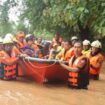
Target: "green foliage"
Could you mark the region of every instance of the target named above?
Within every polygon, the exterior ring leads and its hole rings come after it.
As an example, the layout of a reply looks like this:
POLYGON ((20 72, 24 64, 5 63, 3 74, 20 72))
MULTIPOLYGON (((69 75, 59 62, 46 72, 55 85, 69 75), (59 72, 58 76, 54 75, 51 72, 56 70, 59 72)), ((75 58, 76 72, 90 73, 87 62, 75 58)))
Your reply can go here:
POLYGON ((17 5, 15 4, 14 0, 8 0, 6 1, 5 1, 3 5, 0 6, 0 36, 2 36, 8 33, 13 33, 14 31, 14 26, 15 24, 14 23, 9 21, 9 16, 8 18, 9 10, 10 8, 17 5))
POLYGON ((9 9, 13 7, 18 5, 18 0, 8 0, 3 4, 5 5, 0 6, 0 35, 2 35, 8 32, 12 32, 18 30, 22 30, 26 32, 27 33, 33 33, 44 36, 41 34, 43 33, 51 38, 52 34, 54 35, 57 31, 58 32, 63 36, 66 37, 70 37, 73 35, 80 35, 78 36, 82 39, 89 38, 101 38, 105 36, 105 1, 103 0, 22 0, 23 5, 22 5, 24 8, 20 17, 20 20, 17 26, 14 29, 15 24, 10 22, 8 16, 9 9), (28 28, 25 24, 25 20, 27 20, 29 21, 28 28))
POLYGON ((25 0, 24 3, 25 7, 26 7, 24 11, 23 10, 22 18, 26 18, 29 20, 30 26, 30 32, 33 32, 47 29, 46 30, 52 33, 59 32, 63 35, 67 35, 69 36, 81 34, 79 35, 85 38, 88 34, 89 35, 93 37, 97 35, 100 36, 104 36, 105 34, 105 30, 104 32, 105 26, 105 2, 102 0, 25 0), (91 33, 88 33, 89 32, 91 33), (84 35, 85 34, 87 35, 84 35))

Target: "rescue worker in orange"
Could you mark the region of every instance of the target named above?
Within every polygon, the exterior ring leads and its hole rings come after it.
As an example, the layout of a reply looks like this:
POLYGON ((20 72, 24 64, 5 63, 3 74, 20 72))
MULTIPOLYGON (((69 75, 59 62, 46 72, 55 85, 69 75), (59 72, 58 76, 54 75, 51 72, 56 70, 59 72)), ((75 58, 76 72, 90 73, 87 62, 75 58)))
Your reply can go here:
POLYGON ((57 59, 64 61, 68 61, 71 57, 71 56, 75 55, 74 54, 71 48, 72 48, 72 43, 69 41, 65 41, 64 44, 64 49, 56 56, 56 60, 57 59))
POLYGON ((71 54, 72 57, 74 54, 74 46, 75 42, 79 41, 78 37, 77 36, 73 36, 71 39, 72 46, 70 50, 71 54))
POLYGON ((21 32, 17 32, 16 35, 16 41, 15 39, 16 45, 18 48, 19 49, 25 46, 26 42, 25 41, 25 36, 24 32, 20 31, 21 32))
POLYGON ((74 53, 75 55, 70 58, 69 62, 69 66, 61 62, 60 63, 61 66, 65 68, 65 69, 69 71, 68 85, 70 88, 83 89, 88 89, 89 81, 89 59, 86 57, 82 55, 82 48, 83 46, 81 42, 76 42, 74 45, 74 53))
POLYGON ((77 36, 74 36, 71 38, 72 46, 74 46, 75 42, 79 40, 77 36))
POLYGON ((84 40, 83 43, 83 49, 82 53, 85 54, 89 53, 90 51, 90 41, 88 40, 84 40))
POLYGON ((3 65, 4 73, 4 78, 5 80, 9 80, 16 79, 16 72, 17 66, 17 62, 19 59, 19 57, 15 57, 14 55, 13 48, 13 41, 10 39, 4 38, 3 42, 4 46, 4 51, 2 51, 2 57, 1 61, 3 65))
POLYGON ((97 40, 95 41, 93 41, 91 45, 91 52, 87 53, 87 57, 89 58, 90 62, 90 78, 95 80, 99 80, 99 76, 101 67, 104 59, 103 55, 101 53, 102 45, 101 47, 101 42, 97 40))

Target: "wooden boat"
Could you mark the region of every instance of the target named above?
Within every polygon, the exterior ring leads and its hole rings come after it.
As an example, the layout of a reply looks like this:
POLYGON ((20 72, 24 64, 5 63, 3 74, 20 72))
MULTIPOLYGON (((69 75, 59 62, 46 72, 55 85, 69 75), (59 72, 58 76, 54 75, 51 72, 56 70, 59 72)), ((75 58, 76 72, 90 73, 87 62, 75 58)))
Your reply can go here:
POLYGON ((20 69, 22 69, 22 71, 23 75, 27 76, 31 78, 38 83, 42 83, 50 81, 56 81, 54 82, 59 81, 66 82, 68 77, 68 71, 61 67, 59 64, 58 60, 53 60, 43 59, 28 57, 27 57, 21 61, 20 62, 20 69))

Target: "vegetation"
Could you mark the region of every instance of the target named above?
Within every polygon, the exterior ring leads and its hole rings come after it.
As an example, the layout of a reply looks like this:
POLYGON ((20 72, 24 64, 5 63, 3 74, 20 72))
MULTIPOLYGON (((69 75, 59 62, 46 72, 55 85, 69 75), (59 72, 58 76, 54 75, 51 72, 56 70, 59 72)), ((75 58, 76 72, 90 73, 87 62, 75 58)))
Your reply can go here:
MULTIPOLYGON (((86 39, 90 39, 100 38, 100 39, 104 38, 105 34, 105 1, 103 0, 21 0, 23 4, 22 5, 24 8, 21 13, 20 17, 20 21, 18 25, 15 25, 15 30, 23 30, 27 33, 34 33, 39 35, 41 34, 43 38, 44 33, 45 34, 49 36, 51 32, 53 35, 57 32, 58 32, 64 37, 70 38, 72 35, 76 35, 80 37, 82 40, 86 39), (25 26, 25 21, 26 19, 29 23, 28 27, 25 26)), ((0 35, 2 32, 2 35, 6 33, 7 32, 13 32, 13 26, 14 24, 9 22, 8 19, 8 10, 14 6, 19 5, 17 4, 18 0, 7 0, 4 4, 0 9, 0 31, 0 35)))
POLYGON ((30 24, 30 32, 40 31, 45 30, 49 32, 54 33, 58 32, 62 35, 70 36, 74 35, 78 35, 82 38, 80 39, 91 38, 89 39, 97 37, 102 38, 105 34, 105 4, 104 0, 25 0, 23 4, 27 7, 26 8, 23 13, 22 16, 23 19, 28 19, 30 24))

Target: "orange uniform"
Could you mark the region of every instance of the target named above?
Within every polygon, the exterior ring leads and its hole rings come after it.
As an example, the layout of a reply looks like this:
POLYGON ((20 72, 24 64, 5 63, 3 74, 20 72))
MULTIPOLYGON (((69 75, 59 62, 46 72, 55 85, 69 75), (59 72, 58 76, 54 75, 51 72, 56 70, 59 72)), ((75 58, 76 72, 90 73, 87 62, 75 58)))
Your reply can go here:
POLYGON ((23 48, 24 47, 26 43, 24 39, 25 37, 25 36, 24 32, 20 32, 22 31, 16 33, 16 38, 15 43, 16 41, 16 46, 19 48, 23 48), (21 40, 21 41, 20 42, 20 40, 21 40))
POLYGON ((73 48, 70 48, 70 49, 66 51, 64 50, 57 55, 56 58, 57 59, 64 60, 65 61, 69 61, 69 60, 74 54, 73 48))
POLYGON ((97 76, 98 76, 98 80, 99 79, 99 75, 100 71, 104 58, 102 54, 100 53, 96 54, 98 55, 92 56, 91 53, 91 52, 86 55, 89 59, 90 61, 90 75, 97 76))
POLYGON ((21 42, 17 40, 16 43, 16 45, 19 49, 24 47, 26 44, 25 40, 24 42, 21 42))
POLYGON ((21 54, 22 54, 20 50, 19 52, 19 50, 15 45, 12 50, 12 56, 16 57, 17 56, 21 54))
POLYGON ((17 59, 14 55, 14 53, 12 50, 11 56, 4 51, 2 51, 3 58, 2 58, 1 62, 3 63, 4 73, 4 77, 9 80, 10 79, 16 79, 16 71, 17 67, 16 63, 17 59))

